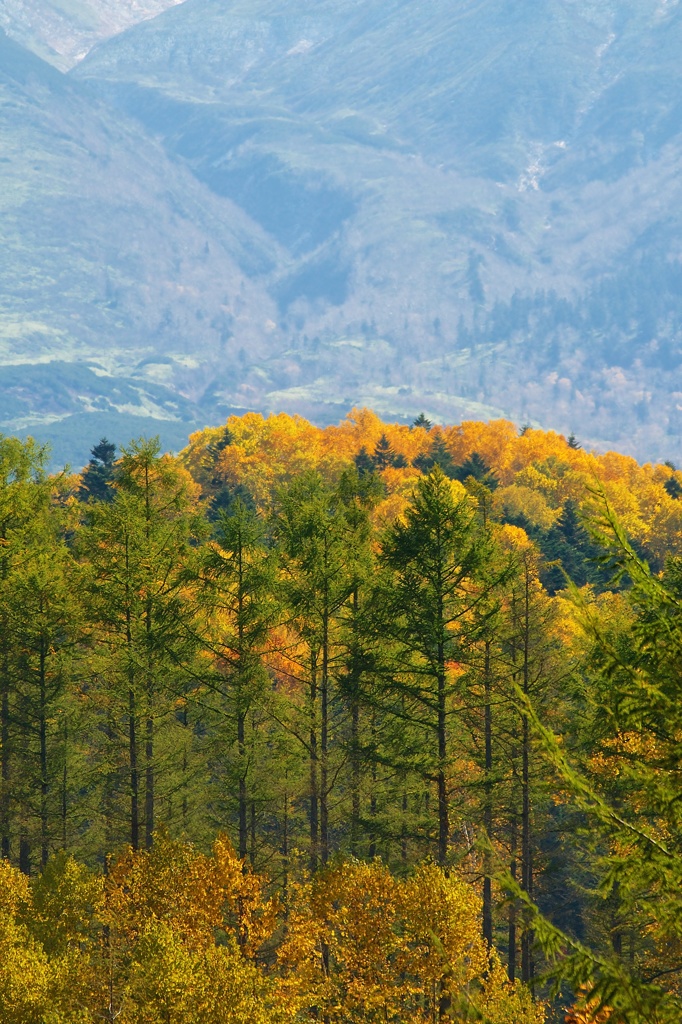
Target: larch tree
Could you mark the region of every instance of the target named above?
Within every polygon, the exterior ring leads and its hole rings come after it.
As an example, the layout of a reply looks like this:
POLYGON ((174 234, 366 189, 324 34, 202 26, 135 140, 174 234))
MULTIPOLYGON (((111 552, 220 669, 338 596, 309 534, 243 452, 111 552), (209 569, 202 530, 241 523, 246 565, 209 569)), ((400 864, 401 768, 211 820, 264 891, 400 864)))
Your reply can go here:
POLYGON ((227 514, 221 514, 217 521, 214 540, 207 545, 200 562, 198 581, 202 588, 202 603, 207 611, 200 637, 201 648, 212 655, 214 670, 208 683, 221 724, 217 727, 221 744, 226 743, 227 751, 216 751, 216 765, 232 765, 227 777, 236 777, 239 857, 246 859, 249 853, 249 810, 255 801, 251 783, 255 768, 249 733, 259 712, 264 710, 271 687, 270 677, 264 658, 271 633, 277 622, 277 610, 274 597, 276 565, 273 550, 267 546, 264 520, 237 498, 227 514))
POLYGON ((24 442, 16 438, 0 437, 0 813, 0 856, 7 857, 18 852, 25 867, 29 849, 25 823, 17 818, 17 800, 22 788, 17 760, 24 746, 26 722, 22 717, 26 695, 18 677, 18 666, 22 660, 21 639, 17 633, 16 602, 12 600, 18 574, 25 573, 44 542, 43 531, 52 531, 51 507, 60 482, 48 478, 46 472, 47 450, 30 439, 24 442))
POLYGON ((447 863, 451 838, 449 777, 453 756, 451 740, 454 692, 453 667, 466 662, 469 645, 471 617, 484 599, 483 570, 491 558, 490 540, 480 526, 475 503, 461 485, 453 485, 437 465, 428 475, 419 480, 405 514, 386 532, 380 558, 384 571, 384 585, 376 597, 381 610, 381 628, 395 645, 395 670, 388 685, 398 714, 421 723, 431 752, 431 766, 427 771, 436 787, 438 831, 437 858, 441 864, 447 863))
POLYGON ((174 709, 183 689, 180 680, 197 647, 191 621, 196 611, 185 565, 194 555, 193 542, 203 534, 203 520, 194 483, 174 459, 160 455, 158 440, 142 440, 125 448, 117 469, 114 500, 89 504, 79 548, 89 567, 90 581, 88 597, 91 633, 93 687, 101 706, 103 731, 125 778, 129 805, 127 835, 134 849, 152 843, 158 794, 159 766, 163 756, 173 763, 175 759, 172 740, 162 743, 167 734, 182 727, 174 709))

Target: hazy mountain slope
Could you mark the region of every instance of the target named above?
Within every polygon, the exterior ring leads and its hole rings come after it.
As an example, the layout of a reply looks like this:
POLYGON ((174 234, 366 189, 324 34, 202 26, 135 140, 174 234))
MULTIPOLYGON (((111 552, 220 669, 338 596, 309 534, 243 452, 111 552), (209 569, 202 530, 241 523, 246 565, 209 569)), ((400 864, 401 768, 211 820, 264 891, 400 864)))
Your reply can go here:
POLYGON ((641 453, 668 453, 679 444, 680 339, 679 260, 682 13, 678 5, 649 0, 595 4, 587 0, 415 2, 384 0, 285 3, 281 0, 191 0, 95 49, 75 73, 133 114, 217 194, 232 197, 288 250, 291 259, 273 278, 272 291, 280 306, 278 338, 292 380, 282 382, 276 353, 264 366, 263 403, 327 415, 346 401, 369 401, 386 413, 407 415, 423 406, 447 418, 468 412, 530 418, 641 453))
MULTIPOLYGON (((6 427, 94 408, 160 416, 213 420, 229 405, 296 411, 327 421, 360 402, 402 419, 423 410, 441 418, 503 415, 577 432, 585 443, 613 444, 639 455, 677 457, 682 399, 682 253, 682 7, 662 0, 430 0, 187 0, 98 44, 65 79, 5 40, 1 45, 0 240, 4 243, 0 346, 5 364, 22 363, 25 383, 5 386, 6 427), (46 389, 39 363, 48 358, 59 364, 59 400, 46 389), (118 379, 142 393, 112 395, 118 379), (98 352, 98 373, 81 373, 98 352)), ((101 2, 126 17, 153 14, 152 6, 101 2)), ((66 20, 76 31, 84 16, 79 6, 66 20)), ((50 6, 26 0, 25 9, 46 13, 50 6)), ((46 27, 45 39, 53 46, 59 33, 46 27)))
POLYGON ((94 105, 74 83, 0 33, 0 273, 0 431, 57 422, 76 412, 141 416, 161 424, 184 420, 182 435, 197 416, 202 423, 219 413, 198 413, 196 404, 214 380, 214 369, 225 362, 238 367, 241 347, 264 355, 271 304, 263 289, 248 276, 266 268, 273 247, 229 201, 215 198, 184 169, 170 164, 161 149, 111 111, 94 105))
POLYGON ((48 61, 63 69, 70 67, 85 55, 97 42, 119 33, 138 22, 155 16, 182 0, 0 0, 0 27, 17 41, 48 61))
POLYGON ((161 87, 172 95, 248 104, 253 113, 294 113, 355 136, 400 144, 496 175, 525 168, 531 142, 551 144, 578 131, 595 100, 626 73, 652 74, 658 86, 672 75, 679 83, 679 12, 658 0, 609 0, 597 6, 590 0, 523 0, 513 6, 503 0, 462 0, 424 4, 406 0, 299 0, 294 4, 278 0, 188 0, 184 4, 98 48, 83 65, 83 74, 161 87))

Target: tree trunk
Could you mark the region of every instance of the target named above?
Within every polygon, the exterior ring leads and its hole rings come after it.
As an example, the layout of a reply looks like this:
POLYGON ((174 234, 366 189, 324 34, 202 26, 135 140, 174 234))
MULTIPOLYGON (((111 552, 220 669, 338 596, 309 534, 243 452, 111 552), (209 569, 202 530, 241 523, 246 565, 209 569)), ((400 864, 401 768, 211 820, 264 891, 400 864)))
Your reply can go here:
POLYGON ((130 839, 133 850, 139 850, 139 784, 137 750, 137 715, 135 693, 131 686, 128 693, 129 703, 128 713, 129 723, 129 762, 130 784, 130 839))
POLYGON ((237 716, 238 751, 239 763, 238 798, 239 804, 238 808, 239 824, 239 856, 242 861, 246 860, 248 848, 247 803, 247 790, 245 772, 246 758, 245 735, 245 713, 240 709, 237 716))
POLYGON ((67 825, 68 803, 68 792, 67 788, 68 776, 68 723, 65 716, 63 719, 63 757, 62 776, 61 799, 61 821, 62 827, 61 831, 62 849, 66 851, 67 845, 67 825))
POLYGON ((285 789, 283 801, 282 849, 281 847, 283 880, 282 885, 284 905, 286 909, 288 899, 289 859, 289 801, 287 789, 285 789))
POLYGON ((0 855, 6 859, 10 857, 11 849, 10 791, 11 772, 9 694, 8 667, 6 662, 3 667, 2 678, 2 691, 0 704, 1 783, 2 787, 0 795, 0 855))
POLYGON ((322 866, 327 863, 329 855, 328 788, 328 712, 329 690, 329 613, 325 611, 323 618, 323 634, 321 684, 321 702, 320 789, 320 838, 321 860, 322 866))
POLYGON ((310 753, 310 818, 309 822, 310 834, 310 867, 313 872, 317 871, 319 854, 319 803, 318 780, 318 751, 317 718, 317 651, 311 651, 310 711, 311 721, 309 741, 310 753))
POLYGON ((352 790, 351 801, 350 850, 352 856, 358 856, 358 844, 360 828, 360 813, 361 809, 360 796, 360 779, 359 732, 359 704, 355 692, 352 697, 351 710, 351 786, 352 790))
POLYGON ((486 836, 486 848, 484 854, 484 866, 482 928, 484 941, 492 948, 493 940, 492 895, 492 871, 491 856, 488 845, 492 840, 493 817, 492 794, 493 785, 492 720, 491 692, 492 686, 490 652, 490 641, 485 642, 484 675, 485 698, 484 717, 485 771, 484 788, 484 806, 483 823, 486 836))
POLYGON ((447 757, 446 686, 444 645, 441 639, 438 646, 438 668, 437 720, 438 754, 438 768, 437 777, 439 834, 438 845, 438 861, 442 866, 446 863, 448 851, 449 833, 449 814, 446 777, 447 757))
MULTIPOLYGON (((145 728, 145 848, 152 849, 155 819, 155 778, 154 755, 154 721, 152 716, 156 695, 154 691, 154 669, 152 656, 153 610, 151 598, 148 594, 145 609, 145 628, 147 645, 146 668, 146 684, 147 716, 145 728)), ((149 465, 145 462, 145 502, 146 538, 147 552, 150 548, 151 528, 151 515, 149 465)))
POLYGON ((28 876, 31 874, 31 852, 30 843, 25 834, 20 833, 19 844, 19 868, 21 872, 28 876))
POLYGON ((153 836, 155 824, 155 780, 154 757, 154 722, 150 714, 146 721, 145 753, 145 849, 151 849, 153 842, 153 836))
POLYGON ((40 641, 39 664, 39 734, 40 756, 40 820, 41 842, 41 866, 45 868, 49 853, 49 816, 48 803, 49 791, 48 768, 47 735, 47 718, 46 657, 45 642, 42 637, 40 641))
MULTIPOLYGON (((357 856, 360 828, 361 799, 360 734, 359 671, 355 644, 351 654, 350 685, 351 723, 350 751, 351 765, 351 812, 350 835, 350 851, 352 856, 357 856)), ((352 599, 354 629, 357 621, 359 600, 358 587, 354 588, 352 599)))
MULTIPOLYGON (((512 899, 509 905, 508 930, 508 975, 510 982, 514 982, 516 978, 517 946, 516 926, 517 908, 516 900, 512 899)), ((510 875, 515 882, 517 876, 517 821, 515 809, 513 810, 510 825, 510 875)))
POLYGON ((370 859, 374 858, 377 852, 376 847, 376 829, 377 801, 376 797, 377 783, 376 756, 377 752, 376 747, 376 724, 374 712, 372 713, 371 724, 372 761, 371 776, 371 787, 369 813, 371 823, 369 833, 369 843, 368 854, 370 859))
MULTIPOLYGON (((528 715, 524 712, 522 716, 522 824, 521 848, 522 866, 522 886, 530 899, 533 895, 533 871, 532 856, 530 772, 530 726, 528 715)), ((523 689, 524 695, 529 696, 529 646, 530 616, 530 582, 528 570, 525 574, 524 606, 523 689)), ((524 927, 521 952, 522 956, 521 970, 523 983, 531 984, 533 979, 533 968, 532 951, 533 937, 530 925, 530 917, 528 912, 524 912, 524 927)))
MULTIPOLYGON (((130 837, 133 850, 139 850, 139 787, 137 733, 137 714, 134 671, 131 661, 129 660, 128 669, 128 737, 129 759, 130 797, 130 837)), ((132 621, 130 587, 126 582, 126 641, 129 659, 132 658, 132 621)), ((130 541, 126 533, 125 547, 126 573, 130 572, 130 541)))

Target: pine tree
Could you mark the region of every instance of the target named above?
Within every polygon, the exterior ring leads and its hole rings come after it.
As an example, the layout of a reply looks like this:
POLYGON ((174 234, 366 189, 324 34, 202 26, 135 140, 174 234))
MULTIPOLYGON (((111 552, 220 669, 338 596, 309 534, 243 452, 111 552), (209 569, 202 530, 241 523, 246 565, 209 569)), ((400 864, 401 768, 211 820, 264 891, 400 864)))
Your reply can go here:
POLYGON ((454 461, 443 436, 441 433, 437 433, 432 442, 431 447, 428 453, 424 453, 415 459, 413 465, 423 473, 429 473, 433 468, 437 466, 447 478, 454 479, 456 474, 456 469, 454 461))
POLYGON ((105 438, 101 438, 99 443, 91 449, 92 457, 82 474, 78 496, 81 501, 109 501, 113 500, 112 484, 115 476, 115 461, 116 445, 111 443, 105 438))
POLYGON ((535 913, 535 931, 554 963, 551 974, 582 991, 581 1005, 593 1008, 580 1019, 593 1019, 608 1006, 608 1019, 616 1024, 672 1024, 680 1019, 682 1004, 675 980, 682 968, 679 953, 679 923, 682 912, 682 834, 680 810, 679 759, 680 714, 679 671, 682 643, 679 614, 682 572, 673 559, 664 578, 657 577, 636 553, 605 499, 599 516, 590 525, 615 569, 616 586, 626 573, 633 587, 622 600, 603 605, 585 600, 575 590, 573 594, 590 648, 582 669, 588 681, 584 691, 589 713, 582 726, 589 731, 589 758, 580 771, 528 702, 527 710, 546 757, 591 827, 593 864, 600 877, 596 890, 604 940, 582 942, 565 934, 539 914, 532 901, 526 901, 527 913, 535 913))
POLYGON ((600 553, 599 549, 591 540, 583 525, 576 503, 569 499, 565 504, 555 524, 544 537, 539 539, 543 554, 549 564, 542 570, 541 577, 544 585, 551 595, 567 587, 566 577, 578 586, 583 586, 587 583, 603 584, 604 577, 596 561, 600 553))
POLYGON ((25 863, 27 849, 26 826, 17 816, 17 799, 21 790, 17 757, 22 747, 22 738, 18 730, 19 712, 19 695, 15 670, 20 655, 10 621, 11 601, 16 573, 30 562, 34 546, 49 513, 52 494, 59 485, 45 476, 47 450, 30 439, 25 441, 0 436, 0 856, 7 857, 23 850, 25 863))
POLYGON ((22 781, 21 787, 15 787, 15 797, 19 797, 17 811, 23 827, 25 843, 39 850, 39 863, 44 868, 51 850, 63 845, 67 832, 69 786, 67 745, 69 722, 73 717, 69 686, 75 667, 76 648, 80 638, 81 605, 78 592, 81 572, 59 534, 59 524, 42 521, 36 544, 26 561, 13 573, 7 609, 7 626, 12 649, 11 658, 15 683, 15 719, 18 742, 16 766, 22 781))
POLYGON ((355 467, 361 476, 368 475, 374 473, 377 467, 376 464, 375 459, 370 456, 364 446, 363 446, 354 458, 355 467))
POLYGON ((492 491, 497 487, 497 480, 494 473, 477 452, 473 452, 465 461, 461 466, 457 467, 453 474, 453 478, 459 480, 464 483, 467 479, 472 478, 477 482, 482 484, 492 491))
POLYGON ((310 473, 297 478, 279 497, 275 525, 275 530, 282 556, 282 593, 302 649, 300 663, 307 693, 304 705, 298 712, 299 722, 291 727, 307 753, 309 766, 309 806, 310 866, 314 869, 327 862, 330 852, 329 815, 329 799, 334 782, 332 767, 335 743, 330 731, 334 668, 338 655, 338 637, 341 610, 353 593, 354 579, 349 561, 348 528, 346 510, 339 494, 328 489, 318 474, 310 473))
POLYGON ((386 435, 382 434, 375 447, 373 455, 373 462, 377 470, 381 471, 395 464, 396 454, 386 435))
POLYGON ((679 500, 682 495, 682 486, 676 476, 671 476, 664 482, 664 487, 669 496, 675 500, 679 500))

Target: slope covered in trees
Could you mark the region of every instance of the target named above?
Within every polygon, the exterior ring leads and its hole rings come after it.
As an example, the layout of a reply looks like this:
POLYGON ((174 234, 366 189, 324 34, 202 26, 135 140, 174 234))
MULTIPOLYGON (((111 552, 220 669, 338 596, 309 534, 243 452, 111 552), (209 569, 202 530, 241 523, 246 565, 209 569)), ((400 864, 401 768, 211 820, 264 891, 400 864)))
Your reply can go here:
POLYGON ((532 1024, 561 1019, 572 1003, 572 1020, 667 1024, 680 1020, 679 692, 681 484, 676 468, 583 451, 578 440, 498 422, 435 428, 422 416, 409 428, 358 409, 337 426, 320 429, 299 418, 248 414, 194 435, 177 459, 143 438, 118 451, 103 438, 80 477, 44 473, 46 453, 32 442, 0 438, 0 1021, 4 1024, 107 1020, 160 1022, 487 1020, 491 1024, 532 1024))

